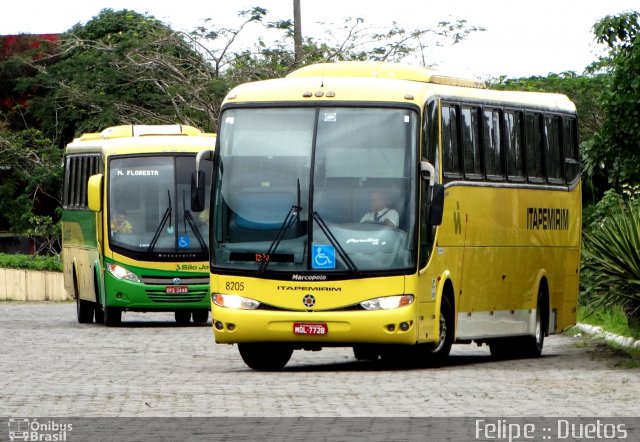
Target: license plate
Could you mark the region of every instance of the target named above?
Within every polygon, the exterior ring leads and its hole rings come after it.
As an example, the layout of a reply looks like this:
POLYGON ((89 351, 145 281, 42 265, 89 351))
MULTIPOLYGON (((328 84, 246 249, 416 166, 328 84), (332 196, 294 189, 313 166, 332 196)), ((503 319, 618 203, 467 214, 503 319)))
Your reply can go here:
POLYGON ((328 331, 328 326, 324 323, 293 323, 293 330, 294 334, 299 335, 325 335, 328 331))
POLYGON ((171 294, 181 294, 188 293, 188 286, 182 286, 176 285, 174 286, 167 286, 166 289, 166 293, 171 294))

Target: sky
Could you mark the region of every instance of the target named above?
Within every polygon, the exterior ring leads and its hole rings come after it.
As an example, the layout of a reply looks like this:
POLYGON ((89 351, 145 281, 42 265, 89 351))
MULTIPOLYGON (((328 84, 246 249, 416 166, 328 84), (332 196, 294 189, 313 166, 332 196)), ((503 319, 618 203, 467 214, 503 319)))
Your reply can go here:
MULTIPOLYGON (((338 30, 347 18, 362 18, 367 25, 380 29, 388 28, 393 22, 406 30, 433 28, 440 21, 466 20, 469 25, 483 27, 487 31, 472 34, 464 41, 455 45, 431 49, 427 62, 442 71, 487 79, 505 75, 511 78, 540 76, 572 70, 579 74, 602 53, 604 48, 594 42, 592 27, 595 22, 606 16, 640 9, 640 0, 536 0, 527 2, 515 0, 453 0, 445 1, 423 0, 392 0, 389 4, 371 0, 301 0, 301 17, 303 35, 322 41, 328 30, 338 30)), ((240 24, 237 12, 257 5, 268 10, 267 21, 291 19, 293 14, 293 0, 156 0, 4 0, 0 17, 0 35, 24 33, 62 33, 78 23, 83 24, 92 19, 104 8, 133 10, 151 15, 169 25, 175 30, 190 30, 205 23, 205 19, 222 26, 233 27, 240 24)), ((243 32, 248 44, 263 31, 256 27, 243 32)))

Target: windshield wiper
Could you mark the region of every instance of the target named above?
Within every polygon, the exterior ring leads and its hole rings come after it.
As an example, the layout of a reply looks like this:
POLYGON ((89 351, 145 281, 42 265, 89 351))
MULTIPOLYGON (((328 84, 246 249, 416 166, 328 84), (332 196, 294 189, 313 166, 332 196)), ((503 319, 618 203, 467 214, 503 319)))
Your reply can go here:
POLYGON ((276 250, 289 228, 293 225, 296 220, 299 220, 300 213, 302 209, 301 205, 300 186, 300 181, 298 178, 297 183, 297 201, 290 209, 280 227, 275 238, 271 243, 265 255, 266 259, 260 263, 258 271, 261 275, 264 273, 269 263, 271 256, 276 250))
POLYGON ((312 213, 312 217, 317 223, 320 228, 331 243, 336 249, 339 255, 347 266, 350 272, 355 274, 359 274, 359 270, 355 264, 335 237, 331 231, 318 212, 314 211, 312 213))
POLYGON ((207 252, 207 246, 205 241, 190 211, 186 207, 186 198, 184 190, 183 192, 183 200, 184 220, 185 226, 184 224, 185 236, 187 232, 186 224, 188 223, 197 239, 203 252, 207 252))
POLYGON ((162 219, 158 227, 155 232, 154 236, 148 248, 147 252, 150 253, 152 252, 158 240, 163 228, 165 224, 169 221, 169 225, 171 228, 171 218, 172 208, 170 192, 171 191, 167 190, 168 194, 168 206, 166 209, 162 219))

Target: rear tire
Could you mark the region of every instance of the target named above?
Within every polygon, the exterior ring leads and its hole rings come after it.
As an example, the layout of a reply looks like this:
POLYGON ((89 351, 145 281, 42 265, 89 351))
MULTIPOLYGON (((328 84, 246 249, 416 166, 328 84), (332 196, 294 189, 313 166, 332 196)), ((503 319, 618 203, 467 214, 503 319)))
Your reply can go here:
POLYGON ((246 365, 255 370, 264 371, 276 371, 282 369, 288 362, 292 356, 293 350, 290 346, 284 344, 270 343, 239 343, 238 348, 241 356, 246 365))
POLYGON ((548 310, 544 304, 544 297, 542 291, 539 291, 536 308, 535 333, 533 336, 526 336, 521 338, 520 349, 521 356, 527 358, 535 358, 540 357, 543 349, 545 333, 542 314, 548 310))
POLYGON ((537 299, 535 325, 535 334, 526 336, 498 339, 489 344, 491 355, 496 359, 519 358, 536 358, 541 356, 546 331, 543 316, 548 310, 543 289, 540 288, 537 299))

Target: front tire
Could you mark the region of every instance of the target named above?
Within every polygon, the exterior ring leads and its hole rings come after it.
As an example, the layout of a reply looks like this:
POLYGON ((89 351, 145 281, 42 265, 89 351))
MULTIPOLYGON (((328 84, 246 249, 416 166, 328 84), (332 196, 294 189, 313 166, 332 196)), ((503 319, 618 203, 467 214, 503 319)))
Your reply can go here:
POLYGON ((353 348, 353 352, 356 359, 362 361, 377 361, 380 356, 380 351, 372 346, 364 345, 354 345, 353 348))
POLYGON ((202 309, 198 310, 194 310, 192 313, 192 318, 194 323, 199 324, 206 324, 208 321, 209 310, 205 309, 202 309))
POLYGON ((78 323, 92 323, 94 315, 94 304, 89 301, 84 300, 80 298, 78 286, 76 273, 74 268, 73 273, 73 279, 74 291, 76 303, 76 310, 78 323))
POLYGON ((292 356, 293 350, 291 347, 283 344, 255 343, 239 343, 238 348, 241 356, 246 365, 255 370, 264 371, 276 371, 282 369, 288 362, 292 356))
POLYGON ((76 297, 76 303, 77 317, 78 323, 92 323, 94 316, 94 305, 92 302, 81 299, 78 294, 76 297))
POLYGON ((450 353, 454 339, 454 317, 453 308, 447 296, 442 298, 440 313, 439 339, 437 343, 435 343, 430 352, 430 358, 439 362, 447 358, 450 353))
POLYGON ((189 324, 191 319, 191 311, 187 310, 177 310, 174 314, 175 320, 178 325, 185 326, 189 324))
POLYGON ((122 309, 115 307, 104 307, 103 310, 104 325, 112 327, 119 326, 121 323, 122 309))

